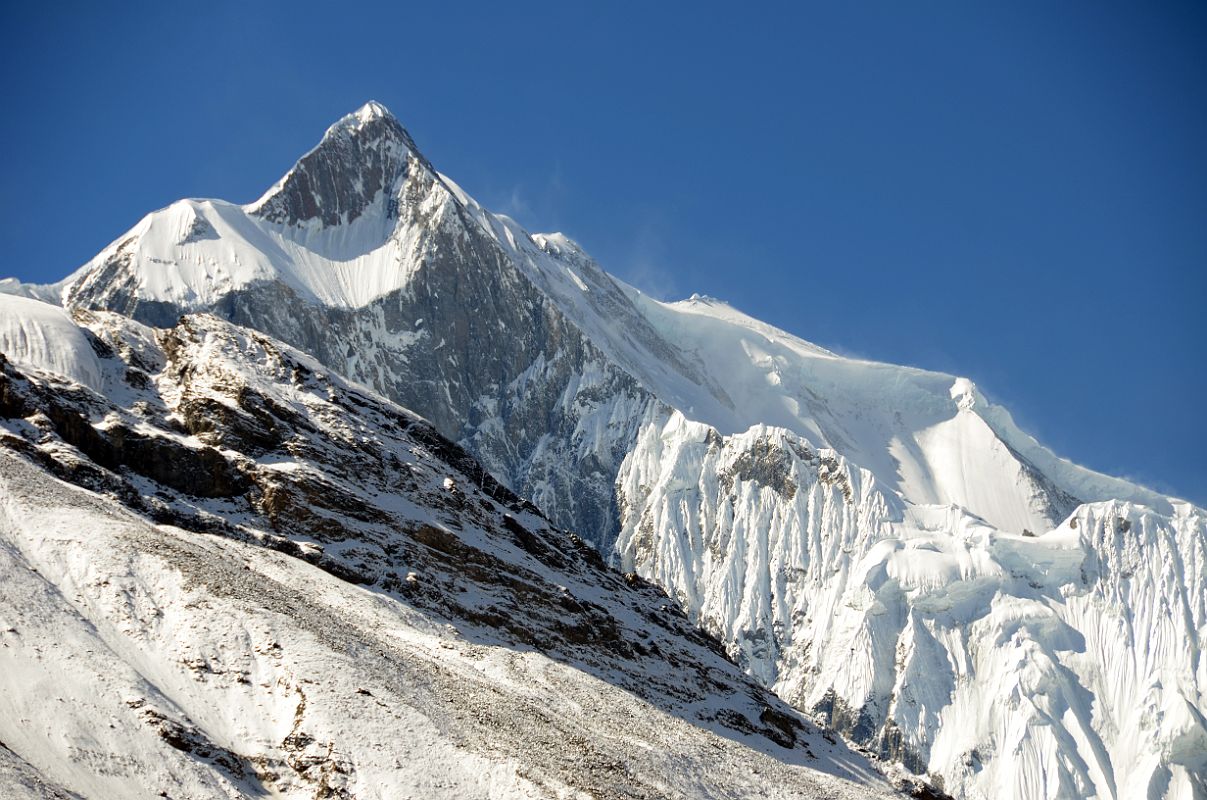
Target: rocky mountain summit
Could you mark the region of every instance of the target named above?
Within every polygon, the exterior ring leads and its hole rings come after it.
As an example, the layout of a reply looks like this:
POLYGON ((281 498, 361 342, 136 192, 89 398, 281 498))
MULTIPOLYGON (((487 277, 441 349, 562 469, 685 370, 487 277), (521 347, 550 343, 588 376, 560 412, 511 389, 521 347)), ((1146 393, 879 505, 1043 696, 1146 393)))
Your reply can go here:
MULTIPOLYGON (((962 798, 1196 797, 1207 793, 1207 665, 1199 640, 1207 625, 1207 528, 1203 509, 1057 458, 964 378, 838 356, 707 297, 660 303, 612 277, 562 234, 531 234, 504 216, 490 213, 431 165, 390 112, 372 102, 331 126, 320 143, 258 201, 244 207, 216 200, 185 200, 151 214, 75 273, 52 287, 0 282, 3 291, 56 302, 78 314, 109 312, 161 331, 141 336, 185 338, 180 327, 220 324, 255 352, 256 332, 315 359, 311 371, 345 377, 422 416, 503 494, 594 547, 602 559, 649 580, 724 645, 729 658, 785 701, 874 753, 962 798)), ((255 530, 290 530, 318 548, 307 553, 349 571, 341 579, 372 586, 399 580, 394 557, 368 532, 340 546, 319 536, 330 514, 348 514, 361 498, 329 508, 322 487, 273 487, 238 468, 214 485, 181 477, 175 492, 232 491, 251 511, 165 498, 134 481, 122 502, 151 520, 190 529, 165 513, 249 523, 255 530)), ((230 448, 255 461, 283 446, 250 408, 219 402, 167 414, 220 453, 227 423, 260 432, 230 448)), ((0 342, 94 390, 103 370, 82 351, 60 352, 14 322, 0 342)), ((369 458, 355 467, 390 481, 395 469, 369 458)), ((103 469, 131 467, 97 445, 103 469)), ((506 512, 525 531, 540 525, 512 509, 506 512)), ((391 508, 360 524, 388 526, 391 508)), ((141 428, 134 424, 126 438, 139 453, 141 428)))
MULTIPOLYGON (((62 291, 66 306, 112 310, 151 325, 171 326, 183 312, 205 311, 274 336, 429 418, 443 434, 468 447, 494 475, 541 506, 553 518, 607 548, 618 527, 611 482, 646 411, 659 403, 589 340, 530 277, 528 264, 538 260, 552 270, 564 269, 551 253, 570 253, 549 241, 543 250, 525 234, 525 258, 518 260, 510 245, 519 229, 486 213, 429 165, 394 118, 373 102, 332 126, 320 143, 262 198, 245 208, 217 201, 182 201, 145 218, 134 230, 105 250, 62 291), (199 238, 192 232, 199 223, 214 233, 199 238)), ((626 299, 614 289, 612 302, 623 305, 626 299)))

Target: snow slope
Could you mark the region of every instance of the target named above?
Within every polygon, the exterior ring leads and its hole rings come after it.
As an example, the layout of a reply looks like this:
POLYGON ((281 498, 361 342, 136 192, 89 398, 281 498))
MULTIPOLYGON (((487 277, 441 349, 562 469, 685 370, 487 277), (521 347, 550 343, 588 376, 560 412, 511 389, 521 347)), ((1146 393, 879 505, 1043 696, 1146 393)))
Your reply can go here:
POLYGON ((584 542, 549 525, 535 508, 496 483, 462 451, 421 420, 271 339, 210 317, 187 317, 171 330, 154 331, 116 314, 80 313, 101 363, 100 393, 10 363, 0 375, 0 770, 25 796, 373 798, 682 797, 888 797, 894 792, 866 758, 820 731, 746 677, 654 587, 611 571, 584 542))
POLYGON ((58 299, 71 309, 110 309, 151 324, 172 328, 180 314, 203 311, 270 334, 431 420, 510 488, 536 503, 559 525, 575 529, 611 557, 664 587, 758 679, 854 739, 967 797, 1177 797, 1204 791, 1203 763, 1195 757, 1207 712, 1202 695, 1202 510, 1062 460, 1016 426, 1008 413, 959 376, 838 356, 704 296, 662 304, 613 278, 562 234, 530 234, 506 216, 492 214, 429 163, 386 109, 371 103, 332 126, 318 145, 257 202, 184 201, 152 214, 75 274, 53 286, 0 285, 0 290, 58 299), (1119 541, 1159 572, 1097 568, 1118 555, 1104 544, 1123 519, 1135 537, 1119 541), (1177 618, 1176 638, 1163 633, 1167 613, 1177 618), (1129 718, 1128 705, 1152 711, 1129 718))
MULTIPOLYGON (((942 373, 842 357, 751 318, 720 301, 699 296, 677 303, 660 303, 616 281, 664 345, 695 365, 694 383, 661 381, 654 370, 646 370, 643 384, 668 405, 728 436, 762 423, 788 429, 823 447, 831 447, 877 475, 883 485, 913 503, 960 505, 1006 531, 1040 530, 1059 522, 1081 500, 1124 498, 1170 511, 1168 499, 1136 485, 1087 470, 1060 459, 1017 428, 1005 410, 988 402, 969 380, 942 373)), ((606 326, 600 313, 593 340, 625 335, 625 326, 606 326)))
POLYGON ((101 387, 101 365, 86 336, 75 324, 66 310, 37 300, 0 293, 0 352, 10 361, 22 367, 59 375, 98 391, 101 387))

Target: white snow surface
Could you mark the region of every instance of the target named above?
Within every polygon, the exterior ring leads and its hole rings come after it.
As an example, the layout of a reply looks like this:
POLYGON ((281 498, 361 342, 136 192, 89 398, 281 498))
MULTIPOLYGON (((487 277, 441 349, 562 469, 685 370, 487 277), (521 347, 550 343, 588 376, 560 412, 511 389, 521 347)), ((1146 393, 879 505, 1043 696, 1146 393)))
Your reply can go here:
POLYGON ((143 218, 133 229, 86 265, 86 273, 117 256, 128 258, 138 269, 138 290, 140 298, 190 307, 205 307, 230 293, 261 282, 279 280, 313 301, 339 306, 358 306, 404 286, 414 263, 413 241, 402 233, 393 237, 382 203, 348 224, 337 228, 293 228, 264 221, 248 214, 246 208, 217 200, 183 200, 143 218), (207 232, 199 236, 191 233, 201 226, 207 232))
POLYGON ((884 486, 915 504, 956 504, 1008 531, 1039 530, 1056 523, 1079 500, 1129 499, 1170 512, 1169 500, 1155 492, 1077 466, 1052 454, 1016 426, 1006 410, 989 402, 970 380, 952 375, 840 356, 756 320, 722 302, 697 296, 679 303, 661 303, 624 286, 636 308, 669 346, 695 363, 704 380, 689 394, 679 385, 652 385, 655 394, 690 418, 708 424, 727 436, 763 424, 785 428, 820 446, 832 448, 875 474, 884 486), (1052 508, 1053 491, 1069 495, 1068 509, 1052 508))

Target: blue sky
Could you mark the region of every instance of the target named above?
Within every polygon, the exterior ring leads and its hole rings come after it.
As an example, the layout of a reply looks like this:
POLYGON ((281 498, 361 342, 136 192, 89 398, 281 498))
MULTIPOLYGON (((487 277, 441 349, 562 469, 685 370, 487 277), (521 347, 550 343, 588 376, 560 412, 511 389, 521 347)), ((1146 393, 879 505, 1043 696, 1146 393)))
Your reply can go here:
POLYGON ((373 97, 394 110, 432 161, 489 207, 509 213, 531 230, 564 230, 618 275, 661 297, 713 294, 760 318, 839 351, 968 375, 1058 454, 1207 504, 1207 46, 1207 4, 1072 2, 791 4, 782 7, 708 4, 335 4, 215 3, 7 4, 0 29, 5 124, 0 127, 0 274, 53 281, 76 267, 150 211, 185 195, 253 200, 315 142, 329 123, 373 97))

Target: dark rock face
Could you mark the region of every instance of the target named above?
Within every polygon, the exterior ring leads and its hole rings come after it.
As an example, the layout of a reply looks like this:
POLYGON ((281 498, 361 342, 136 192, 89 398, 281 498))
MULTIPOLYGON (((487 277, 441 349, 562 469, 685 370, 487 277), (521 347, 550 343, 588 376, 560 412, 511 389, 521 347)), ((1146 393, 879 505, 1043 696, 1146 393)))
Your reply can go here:
MULTIPOLYGON (((890 721, 886 724, 878 709, 871 704, 856 710, 851 708, 830 690, 814 708, 814 714, 824 720, 827 728, 838 732, 852 740, 872 747, 878 757, 891 763, 899 763, 916 775, 927 775, 927 753, 918 753, 905 744, 899 729, 890 721)), ((952 800, 950 796, 942 791, 943 784, 941 776, 931 776, 933 783, 911 778, 905 780, 899 788, 911 797, 923 800, 952 800)))
POLYGON ((218 233, 208 221, 201 217, 195 217, 191 223, 180 243, 185 244, 193 243, 206 240, 211 240, 219 238, 218 233))
POLYGON ((735 479, 739 481, 753 481, 772 489, 785 499, 790 499, 795 496, 797 485, 791 476, 792 460, 786 446, 765 438, 754 441, 750 449, 740 454, 734 462, 732 473, 721 475, 722 490, 726 493, 730 491, 735 479))
POLYGON ((91 405, 86 397, 72 400, 28 381, 0 356, 0 414, 12 418, 41 414, 42 426, 66 443, 74 447, 102 468, 109 470, 126 470, 192 496, 207 498, 223 498, 241 495, 248 487, 248 482, 224 455, 212 446, 193 447, 166 436, 151 436, 120 423, 99 428, 90 421, 86 413, 91 405))
POLYGON ((1083 501, 1061 489, 1021 454, 1012 448, 1008 448, 1023 470, 1028 480, 1024 486, 1029 490, 1031 502, 1042 508, 1048 518, 1055 520, 1067 518, 1083 501))
POLYGON ((300 160, 286 177, 276 192, 253 213, 270 222, 292 225, 316 221, 328 226, 355 221, 374 203, 382 192, 389 193, 406 171, 409 154, 416 152, 415 145, 397 120, 375 104, 371 104, 333 126, 318 146, 300 160))

